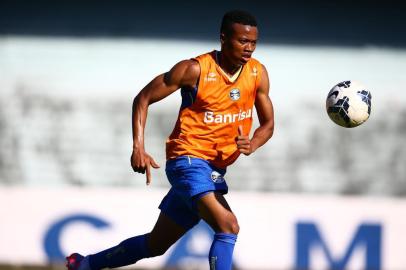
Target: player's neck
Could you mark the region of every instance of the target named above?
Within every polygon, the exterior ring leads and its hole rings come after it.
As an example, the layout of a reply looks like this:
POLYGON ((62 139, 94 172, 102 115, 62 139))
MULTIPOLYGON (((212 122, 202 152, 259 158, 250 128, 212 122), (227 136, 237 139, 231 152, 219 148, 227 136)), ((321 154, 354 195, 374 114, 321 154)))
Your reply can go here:
POLYGON ((241 71, 242 67, 242 65, 234 65, 229 62, 220 51, 216 51, 216 61, 217 63, 227 76, 232 77, 241 71))

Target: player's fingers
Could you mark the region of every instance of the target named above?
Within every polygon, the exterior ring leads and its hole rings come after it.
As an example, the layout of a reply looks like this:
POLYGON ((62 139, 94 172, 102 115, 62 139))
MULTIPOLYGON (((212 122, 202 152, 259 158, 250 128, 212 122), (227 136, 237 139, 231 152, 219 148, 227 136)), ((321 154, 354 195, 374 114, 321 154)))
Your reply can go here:
POLYGON ((136 167, 136 172, 144 174, 146 170, 146 168, 145 164, 142 164, 136 167))
POLYGON ((148 165, 148 160, 145 159, 147 158, 143 157, 140 165, 140 171, 142 174, 146 174, 145 173, 147 169, 149 164, 148 165))
POLYGON ((140 173, 144 173, 145 171, 145 161, 143 159, 139 160, 132 154, 131 159, 131 165, 134 171, 135 172, 140 173))
POLYGON ((249 154, 250 156, 251 152, 250 147, 245 147, 243 148, 239 148, 240 153, 241 153, 248 156, 249 154))
POLYGON ((154 159, 151 158, 150 161, 151 166, 156 169, 160 168, 160 166, 156 163, 154 159))
POLYGON ((238 135, 243 136, 243 129, 242 125, 239 125, 238 128, 238 135))
POLYGON ((241 150, 241 149, 245 150, 243 149, 248 150, 250 149, 250 145, 249 144, 246 144, 242 145, 237 145, 237 148, 241 150))
POLYGON ((136 172, 144 174, 146 169, 146 168, 145 164, 141 164, 141 165, 136 166, 135 170, 136 172))
POLYGON ((236 143, 237 143, 238 146, 247 145, 251 144, 250 143, 250 140, 249 139, 244 137, 245 138, 239 138, 236 143))
POLYGON ((130 163, 132 168, 134 172, 138 172, 138 168, 135 163, 134 158, 134 154, 132 154, 130 158, 130 163))
POLYGON ((150 166, 151 165, 147 164, 146 169, 146 183, 148 186, 151 182, 151 177, 150 166))

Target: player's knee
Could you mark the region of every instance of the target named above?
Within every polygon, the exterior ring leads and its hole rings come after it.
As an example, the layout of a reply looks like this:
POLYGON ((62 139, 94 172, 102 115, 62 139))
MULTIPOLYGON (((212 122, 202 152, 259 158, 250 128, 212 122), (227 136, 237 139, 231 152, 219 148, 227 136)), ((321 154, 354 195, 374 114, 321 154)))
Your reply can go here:
POLYGON ((238 235, 240 228, 237 220, 235 218, 235 221, 230 224, 230 233, 237 235, 238 235))
POLYGON ((219 223, 219 231, 223 233, 228 233, 237 235, 239 232, 240 228, 236 217, 233 215, 219 223))

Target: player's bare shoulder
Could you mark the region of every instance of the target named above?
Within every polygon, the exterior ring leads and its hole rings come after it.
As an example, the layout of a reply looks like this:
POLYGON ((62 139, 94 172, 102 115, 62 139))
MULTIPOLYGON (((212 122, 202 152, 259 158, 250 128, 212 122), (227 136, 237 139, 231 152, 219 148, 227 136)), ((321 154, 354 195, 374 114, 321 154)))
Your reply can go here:
POLYGON ((268 95, 270 86, 269 75, 267 70, 265 66, 266 65, 261 64, 261 72, 260 83, 257 92, 259 93, 263 93, 267 95, 268 95))
POLYGON ((194 60, 188 59, 190 60, 184 60, 177 63, 165 76, 165 80, 170 83, 175 83, 182 87, 189 87, 193 88, 197 84, 200 74, 200 66, 198 62, 194 60))

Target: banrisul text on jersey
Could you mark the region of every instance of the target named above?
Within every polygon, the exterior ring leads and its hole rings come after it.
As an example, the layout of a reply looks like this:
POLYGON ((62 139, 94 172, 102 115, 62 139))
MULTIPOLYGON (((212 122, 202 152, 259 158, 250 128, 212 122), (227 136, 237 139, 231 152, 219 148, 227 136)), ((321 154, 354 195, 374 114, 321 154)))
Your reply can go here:
POLYGON ((213 112, 205 112, 204 117, 204 122, 207 123, 234 123, 234 122, 243 120, 246 118, 250 118, 251 116, 252 109, 248 109, 247 111, 242 111, 241 109, 239 113, 231 114, 232 113, 221 114, 216 114, 213 112))

